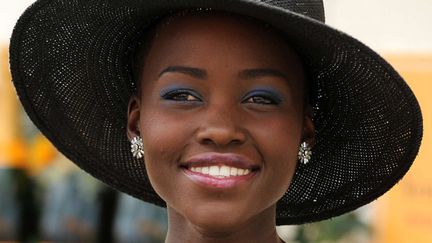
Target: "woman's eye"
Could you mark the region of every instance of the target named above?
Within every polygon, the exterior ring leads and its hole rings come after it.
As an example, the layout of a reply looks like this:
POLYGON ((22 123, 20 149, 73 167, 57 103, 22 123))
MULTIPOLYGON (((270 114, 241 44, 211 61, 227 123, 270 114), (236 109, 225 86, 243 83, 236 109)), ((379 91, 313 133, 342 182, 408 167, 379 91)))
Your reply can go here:
POLYGON ((246 101, 245 99, 245 103, 255 103, 259 104, 268 105, 277 104, 277 102, 270 98, 265 97, 261 96, 252 96, 254 97, 249 97, 246 101))
POLYGON ((262 105, 276 105, 280 104, 282 100, 280 94, 272 89, 266 89, 260 90, 262 89, 258 90, 254 90, 248 93, 245 97, 243 101, 243 103, 257 104, 262 105))
POLYGON ((256 91, 249 93, 244 100, 243 103, 247 103, 265 105, 277 105, 281 103, 281 99, 279 95, 274 92, 260 91, 256 91))
POLYGON ((195 94, 191 91, 187 90, 174 90, 176 91, 171 91, 161 95, 161 97, 167 100, 180 101, 192 101, 190 102, 197 101, 201 101, 201 99, 195 94))
POLYGON ((184 93, 179 93, 181 94, 176 94, 171 96, 170 98, 171 100, 186 101, 196 101, 200 100, 196 97, 190 94, 184 93))

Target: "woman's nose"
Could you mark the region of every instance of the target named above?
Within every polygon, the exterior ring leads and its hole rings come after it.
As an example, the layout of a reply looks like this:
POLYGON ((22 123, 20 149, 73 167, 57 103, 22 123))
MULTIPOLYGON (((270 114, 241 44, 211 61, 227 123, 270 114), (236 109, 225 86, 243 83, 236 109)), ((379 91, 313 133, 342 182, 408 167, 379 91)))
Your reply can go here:
POLYGON ((241 126, 240 122, 239 114, 231 109, 215 109, 211 110, 207 110, 204 119, 202 120, 201 125, 197 132, 196 137, 199 143, 209 145, 223 146, 232 145, 238 145, 242 144, 246 141, 247 137, 245 129, 241 126))

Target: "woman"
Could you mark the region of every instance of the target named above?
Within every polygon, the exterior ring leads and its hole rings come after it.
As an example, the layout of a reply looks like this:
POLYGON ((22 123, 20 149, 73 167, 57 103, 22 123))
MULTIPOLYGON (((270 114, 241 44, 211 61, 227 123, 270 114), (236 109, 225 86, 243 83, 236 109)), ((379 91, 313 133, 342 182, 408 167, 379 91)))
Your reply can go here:
POLYGON ((11 41, 11 66, 14 82, 21 100, 29 115, 42 132, 69 158, 92 175, 119 190, 168 209, 169 225, 166 242, 282 242, 276 233, 276 224, 297 224, 325 219, 350 211, 375 199, 395 184, 408 170, 418 150, 422 133, 421 114, 415 97, 402 79, 385 61, 363 44, 325 25, 322 2, 301 0, 271 1, 78 1, 70 2, 41 0, 29 9, 18 22, 11 41))

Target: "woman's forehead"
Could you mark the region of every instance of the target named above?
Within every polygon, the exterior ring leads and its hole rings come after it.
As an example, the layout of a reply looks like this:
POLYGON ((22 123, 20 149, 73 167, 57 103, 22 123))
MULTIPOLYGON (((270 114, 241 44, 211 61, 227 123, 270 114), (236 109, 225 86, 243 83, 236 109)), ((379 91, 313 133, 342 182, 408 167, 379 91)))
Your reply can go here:
POLYGON ((298 59, 296 53, 291 47, 285 37, 273 28, 255 19, 249 17, 222 12, 212 12, 194 13, 178 14, 169 17, 160 22, 156 27, 152 47, 149 52, 165 52, 164 55, 180 55, 183 53, 187 55, 190 51, 198 52, 199 51, 206 53, 210 49, 219 48, 220 51, 225 52, 227 56, 231 56, 242 51, 244 55, 267 62, 271 59, 283 59, 290 63, 290 59, 298 59))
POLYGON ((276 36, 282 36, 273 27, 268 24, 254 18, 247 16, 218 11, 184 11, 168 16, 160 21, 157 26, 156 37, 162 30, 168 29, 169 31, 178 33, 182 31, 200 28, 215 32, 221 30, 237 32, 254 32, 258 35, 260 33, 265 33, 269 36, 275 35, 276 36), (181 28, 182 26, 188 28, 181 28))

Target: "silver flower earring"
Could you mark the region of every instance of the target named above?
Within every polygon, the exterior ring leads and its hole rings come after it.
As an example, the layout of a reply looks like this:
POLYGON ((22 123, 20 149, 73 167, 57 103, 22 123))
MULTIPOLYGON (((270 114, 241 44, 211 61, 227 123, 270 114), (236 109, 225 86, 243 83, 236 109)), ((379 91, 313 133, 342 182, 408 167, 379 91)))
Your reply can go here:
POLYGON ((144 154, 142 138, 140 136, 136 136, 132 138, 131 143, 131 152, 134 158, 140 159, 142 158, 144 154))
POLYGON ((306 164, 310 161, 312 153, 311 148, 307 142, 302 142, 304 143, 301 143, 298 154, 298 159, 302 164, 306 164))

